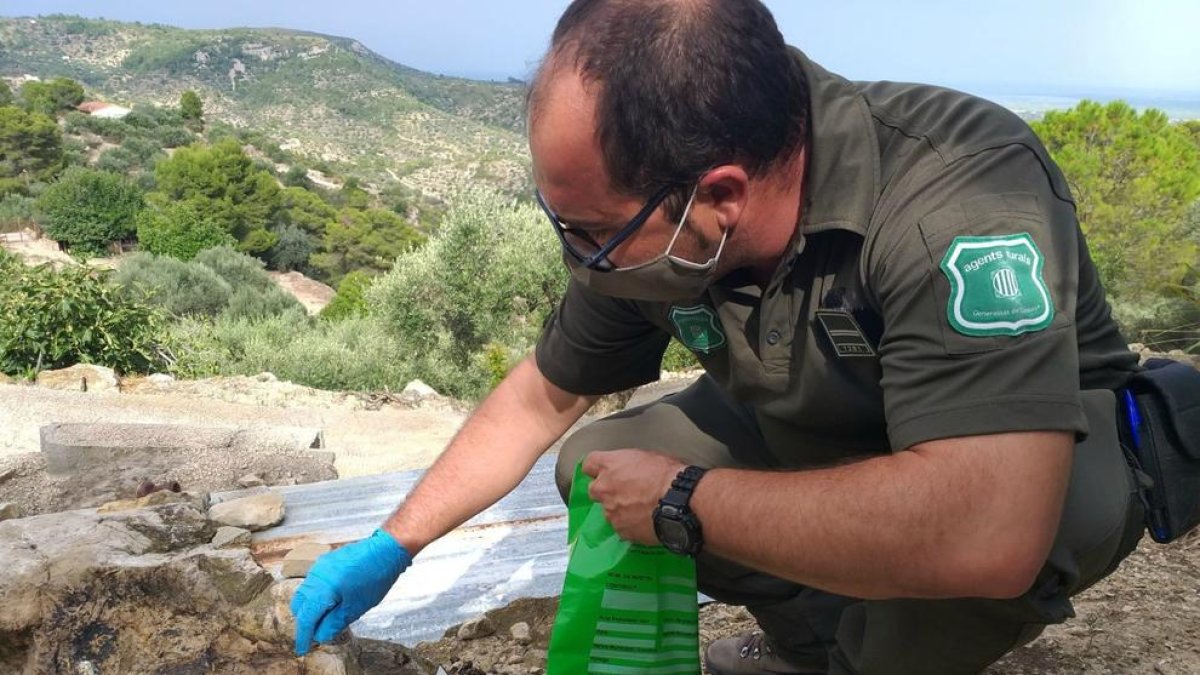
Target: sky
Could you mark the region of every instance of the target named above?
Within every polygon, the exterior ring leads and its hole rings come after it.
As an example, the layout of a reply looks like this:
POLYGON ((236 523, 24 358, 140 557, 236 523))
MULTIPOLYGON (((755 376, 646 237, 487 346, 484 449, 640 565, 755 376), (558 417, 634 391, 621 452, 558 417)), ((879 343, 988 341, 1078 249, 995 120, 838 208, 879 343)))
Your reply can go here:
MULTIPOLYGON (((853 79, 884 79, 925 82, 988 92, 1037 94, 1080 93, 1165 92, 1200 100, 1200 0, 822 0, 767 0, 785 38, 825 67, 853 79)), ((13 16, 59 13, 198 28, 245 26, 294 28, 353 38, 394 61, 426 71, 483 79, 525 78, 530 75, 567 0, 344 0, 317 2, 310 0, 211 0, 178 3, 170 0, 0 0, 0 15, 13 16)))

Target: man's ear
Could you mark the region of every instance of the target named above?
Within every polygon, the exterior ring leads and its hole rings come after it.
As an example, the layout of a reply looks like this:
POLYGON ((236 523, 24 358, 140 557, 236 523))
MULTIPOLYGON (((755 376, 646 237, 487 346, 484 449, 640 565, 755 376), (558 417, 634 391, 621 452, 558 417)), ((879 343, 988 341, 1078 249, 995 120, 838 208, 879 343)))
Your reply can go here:
POLYGON ((746 207, 749 189, 749 178, 744 168, 732 164, 719 166, 706 172, 699 183, 699 191, 704 205, 711 209, 722 229, 735 227, 746 207))

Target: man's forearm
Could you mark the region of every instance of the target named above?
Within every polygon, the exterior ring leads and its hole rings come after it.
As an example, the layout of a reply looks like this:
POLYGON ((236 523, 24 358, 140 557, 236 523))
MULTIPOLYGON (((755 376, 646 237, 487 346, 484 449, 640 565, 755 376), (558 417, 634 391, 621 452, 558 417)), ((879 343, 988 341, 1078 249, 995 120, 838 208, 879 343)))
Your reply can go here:
POLYGON ((442 454, 384 526, 413 556, 430 543, 496 502, 515 487, 528 473, 539 456, 582 416, 595 399, 568 394, 544 380, 531 357, 518 365, 469 418, 442 454))
POLYGON ((990 448, 986 440, 956 452, 929 453, 904 452, 838 467, 800 472, 767 472, 721 469, 713 470, 700 481, 692 503, 704 527, 706 550, 751 567, 827 591, 866 598, 987 596, 1008 598, 1020 593, 1045 559, 1060 516, 1073 443, 1067 435, 1047 435, 1045 447, 1031 437, 1029 447, 990 448))

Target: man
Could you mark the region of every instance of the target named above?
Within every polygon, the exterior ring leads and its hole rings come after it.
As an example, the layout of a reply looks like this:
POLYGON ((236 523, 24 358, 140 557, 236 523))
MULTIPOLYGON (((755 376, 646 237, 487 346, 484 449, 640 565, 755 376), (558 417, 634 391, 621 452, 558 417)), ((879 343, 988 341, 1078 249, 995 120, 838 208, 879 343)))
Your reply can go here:
POLYGON ((1137 365, 1114 325, 1079 229, 1065 180, 1027 125, 986 101, 930 86, 848 82, 786 47, 768 11, 755 0, 651 2, 577 0, 561 18, 530 95, 530 144, 538 196, 562 242, 572 281, 536 349, 484 402, 406 501, 374 536, 321 558, 295 596, 298 651, 334 635, 381 599, 413 555, 514 488, 538 458, 600 395, 652 381, 671 336, 693 350, 708 373, 678 395, 595 422, 565 441, 558 460, 558 486, 566 493, 577 461, 594 480, 591 490, 622 537, 695 555, 700 588, 713 598, 748 607, 763 631, 709 645, 705 664, 712 673, 974 673, 1073 613, 1069 597, 1111 572, 1142 536, 1142 510, 1117 438, 1114 395, 1137 365))

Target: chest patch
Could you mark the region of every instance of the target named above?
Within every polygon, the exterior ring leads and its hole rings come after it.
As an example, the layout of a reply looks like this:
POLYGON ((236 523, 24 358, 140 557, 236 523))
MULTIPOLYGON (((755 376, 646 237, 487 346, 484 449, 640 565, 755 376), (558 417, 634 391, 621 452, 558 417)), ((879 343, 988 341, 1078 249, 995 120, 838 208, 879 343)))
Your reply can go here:
POLYGON ((1012 336, 1045 329, 1053 320, 1054 306, 1043 277, 1044 258, 1028 233, 1000 236, 961 236, 954 239, 939 266, 951 284, 946 316, 952 328, 959 333, 970 336, 1012 336))
POLYGON ((688 307, 672 307, 669 315, 680 341, 692 351, 707 354, 726 346, 727 340, 719 320, 711 308, 703 305, 688 307))
POLYGON ((873 357, 877 354, 856 320, 850 312, 837 310, 819 309, 815 314, 817 321, 823 332, 839 358, 873 357))

